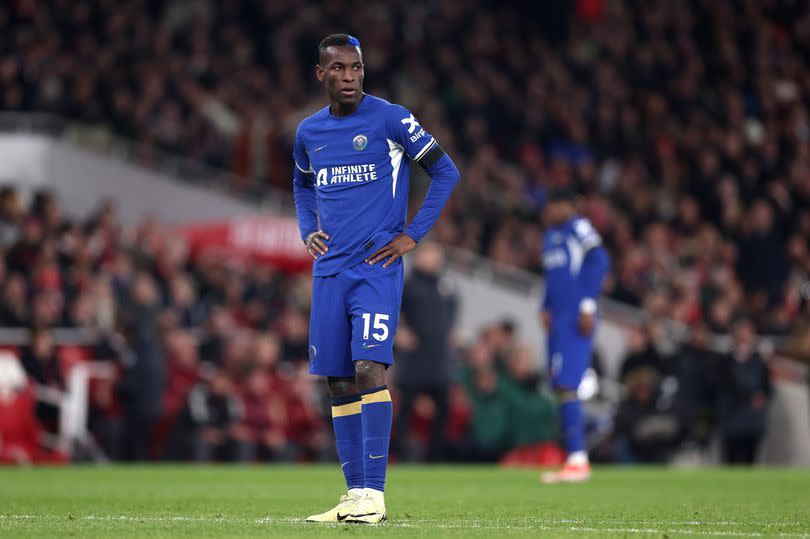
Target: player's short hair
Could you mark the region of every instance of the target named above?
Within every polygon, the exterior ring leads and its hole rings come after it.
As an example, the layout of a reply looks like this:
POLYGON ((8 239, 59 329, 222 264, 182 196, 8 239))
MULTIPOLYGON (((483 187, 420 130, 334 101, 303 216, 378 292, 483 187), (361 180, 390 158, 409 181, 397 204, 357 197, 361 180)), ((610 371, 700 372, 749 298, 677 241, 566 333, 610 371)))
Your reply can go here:
POLYGON ((323 39, 318 46, 318 63, 320 63, 323 55, 328 47, 333 46, 354 46, 361 50, 361 46, 359 41, 356 37, 343 33, 339 33, 337 34, 332 34, 323 39))
POLYGON ((576 199, 576 192, 569 187, 554 187, 548 191, 547 198, 548 202, 574 202, 576 199))

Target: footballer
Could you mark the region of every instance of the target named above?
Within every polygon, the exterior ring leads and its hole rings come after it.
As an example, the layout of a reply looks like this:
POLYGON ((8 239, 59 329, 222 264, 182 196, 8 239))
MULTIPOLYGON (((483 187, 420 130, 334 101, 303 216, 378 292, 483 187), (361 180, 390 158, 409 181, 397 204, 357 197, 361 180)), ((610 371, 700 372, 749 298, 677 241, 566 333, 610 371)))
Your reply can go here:
POLYGON ((413 249, 436 221, 460 176, 457 168, 436 141, 407 109, 363 92, 363 54, 359 40, 347 34, 333 34, 320 42, 315 73, 327 93, 330 104, 299 123, 294 142, 294 197, 301 236, 314 260, 309 346, 311 374, 327 377, 332 403, 332 414, 337 450, 348 491, 330 511, 308 517, 306 521, 380 523, 387 519, 384 492, 393 409, 384 371, 393 364, 393 346, 403 289, 403 255, 413 249), (405 227, 411 161, 422 167, 432 179, 424 201, 411 223, 405 227))
POLYGON ((609 268, 609 260, 599 235, 587 219, 576 213, 574 192, 567 189, 555 189, 550 192, 549 200, 544 211, 547 228, 544 235, 542 257, 546 281, 546 288, 540 316, 541 322, 547 334, 547 347, 552 384, 558 399, 560 428, 567 456, 567 460, 561 470, 543 474, 542 479, 544 483, 580 482, 589 480, 591 471, 585 444, 584 416, 581 403, 577 396, 577 390, 590 363, 597 320, 597 302, 604 278, 609 268))

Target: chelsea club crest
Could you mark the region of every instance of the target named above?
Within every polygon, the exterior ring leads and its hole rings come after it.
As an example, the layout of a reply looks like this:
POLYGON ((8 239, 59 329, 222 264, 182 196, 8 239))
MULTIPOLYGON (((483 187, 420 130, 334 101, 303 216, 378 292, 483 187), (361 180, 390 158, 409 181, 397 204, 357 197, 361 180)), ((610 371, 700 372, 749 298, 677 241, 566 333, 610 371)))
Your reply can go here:
POLYGON ((368 143, 368 138, 364 135, 361 134, 354 137, 353 142, 353 146, 356 151, 361 151, 365 149, 368 143))

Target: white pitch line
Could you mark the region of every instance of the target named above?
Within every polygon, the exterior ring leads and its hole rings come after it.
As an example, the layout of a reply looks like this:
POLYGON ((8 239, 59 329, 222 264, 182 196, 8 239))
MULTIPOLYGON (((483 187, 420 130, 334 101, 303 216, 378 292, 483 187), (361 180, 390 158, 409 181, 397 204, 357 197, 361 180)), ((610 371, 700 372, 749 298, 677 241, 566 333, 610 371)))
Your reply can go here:
MULTIPOLYGON (((647 523, 659 527, 610 527, 600 528, 592 526, 599 523, 612 525, 621 524, 621 521, 590 521, 591 526, 554 526, 549 524, 579 524, 577 520, 563 519, 556 521, 545 520, 532 522, 526 520, 512 524, 474 520, 456 524, 439 520, 425 519, 411 519, 407 521, 389 521, 383 526, 403 528, 412 528, 418 526, 428 526, 440 529, 520 529, 550 531, 569 531, 581 533, 697 535, 725 537, 765 537, 765 532, 725 531, 700 529, 669 528, 668 525, 691 525, 695 526, 718 525, 739 525, 732 521, 711 521, 659 522, 647 523)), ((153 522, 184 522, 252 524, 305 524, 304 519, 288 517, 276 518, 272 517, 250 518, 169 515, 165 516, 98 515, 84 515, 72 518, 88 521, 153 522)), ((0 514, 0 520, 63 520, 71 517, 52 515, 0 514)), ((810 539, 810 533, 779 532, 774 534, 767 533, 768 536, 773 536, 810 539)), ((752 523, 760 527, 768 527, 792 525, 801 525, 801 522, 777 523, 752 523)), ((344 524, 333 524, 337 527, 344 524)))
MULTIPOLYGON (((714 525, 718 526, 729 525, 735 526, 740 525, 740 521, 717 520, 719 521, 700 521, 696 520, 682 521, 670 521, 666 522, 660 521, 649 521, 634 519, 608 519, 595 521, 600 524, 637 524, 650 523, 654 525, 662 525, 666 524, 673 525, 685 525, 689 526, 710 525, 714 525)), ((802 521, 772 521, 764 522, 759 521, 747 523, 756 526, 802 526, 802 521)), ((566 524, 584 524, 593 523, 593 520, 571 519, 561 519, 555 522, 566 524)))
MULTIPOLYGON (((699 521, 695 520, 685 521, 671 521, 665 522, 659 521, 629 520, 613 519, 596 521, 590 520, 585 521, 574 519, 562 519, 556 522, 565 524, 582 525, 591 524, 595 523, 605 525, 621 525, 648 524, 658 526, 664 526, 668 525, 677 526, 738 526, 742 524, 738 521, 729 521, 725 520, 713 521, 699 521)), ((767 528, 780 527, 802 526, 804 524, 800 521, 772 521, 764 522, 759 521, 755 522, 747 522, 746 524, 757 527, 763 527, 767 528)))

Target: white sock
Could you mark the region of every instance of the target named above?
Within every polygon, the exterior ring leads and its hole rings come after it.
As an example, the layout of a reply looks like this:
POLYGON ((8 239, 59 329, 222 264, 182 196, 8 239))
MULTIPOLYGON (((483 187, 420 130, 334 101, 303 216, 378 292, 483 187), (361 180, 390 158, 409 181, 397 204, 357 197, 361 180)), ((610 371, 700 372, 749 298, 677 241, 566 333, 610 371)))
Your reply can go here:
POLYGON ((567 458, 567 463, 577 465, 581 465, 588 464, 589 462, 588 456, 586 451, 577 451, 570 454, 567 458))
POLYGON ((376 503, 380 505, 384 505, 384 492, 369 488, 365 488, 365 493, 373 499, 376 503))
POLYGON ((356 498, 362 497, 366 489, 362 488, 353 488, 348 490, 348 494, 353 497, 358 497, 356 498))

